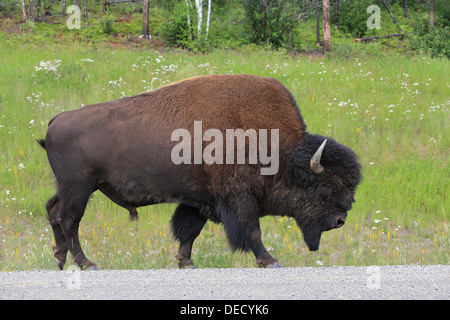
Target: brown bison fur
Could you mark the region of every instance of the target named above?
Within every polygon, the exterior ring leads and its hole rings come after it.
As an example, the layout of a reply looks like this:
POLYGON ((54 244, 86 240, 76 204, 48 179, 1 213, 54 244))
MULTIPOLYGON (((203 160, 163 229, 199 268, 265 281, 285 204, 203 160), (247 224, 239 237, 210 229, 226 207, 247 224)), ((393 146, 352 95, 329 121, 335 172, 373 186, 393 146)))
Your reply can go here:
MULTIPOLYGON (((318 250, 321 232, 340 227, 344 223, 360 178, 360 166, 353 151, 329 138, 324 148, 320 163, 324 169, 322 173, 313 170, 309 162, 325 138, 307 133, 305 124, 294 99, 288 90, 277 80, 248 75, 211 75, 193 78, 162 87, 155 91, 117 100, 84 107, 78 110, 64 112, 54 117, 50 122, 45 140, 38 141, 45 148, 58 185, 57 194, 46 203, 49 219, 55 235, 55 259, 59 267, 63 267, 68 249, 72 253, 77 264, 84 268, 95 268, 95 264, 85 257, 78 238, 78 226, 91 193, 98 189, 116 203, 129 210, 132 217, 137 217, 136 207, 166 202, 179 203, 171 220, 174 237, 180 242, 178 257, 180 267, 193 267, 191 256, 192 245, 207 220, 223 223, 231 248, 254 252, 258 266, 280 266, 262 245, 259 218, 265 215, 285 215, 295 218, 310 250, 318 250), (170 140, 175 129, 184 128, 193 133, 194 121, 202 121, 203 130, 214 128, 223 132, 227 129, 279 129, 279 171, 273 175, 260 175, 261 164, 174 164, 171 158, 171 150, 178 143, 170 140)), ((204 148, 209 142, 202 141, 204 148)))

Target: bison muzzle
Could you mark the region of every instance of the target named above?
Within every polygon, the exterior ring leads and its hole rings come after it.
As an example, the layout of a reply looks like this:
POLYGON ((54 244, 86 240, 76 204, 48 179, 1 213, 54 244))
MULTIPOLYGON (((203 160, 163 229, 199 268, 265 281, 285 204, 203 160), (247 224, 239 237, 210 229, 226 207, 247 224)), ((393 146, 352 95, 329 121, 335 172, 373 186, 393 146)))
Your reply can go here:
MULTIPOLYGON (((361 178, 360 167, 355 152, 332 139, 308 133, 296 102, 288 90, 276 79, 247 75, 211 75, 192 78, 162 87, 154 91, 58 114, 50 121, 46 137, 38 142, 46 150, 49 162, 57 181, 57 192, 45 205, 55 238, 54 259, 62 270, 69 250, 77 263, 82 269, 97 269, 96 264, 85 257, 80 245, 78 228, 91 193, 98 189, 117 204, 129 210, 131 218, 137 218, 137 207, 168 202, 179 203, 171 219, 173 235, 180 243, 177 257, 180 268, 194 268, 191 258, 192 246, 207 220, 223 224, 232 250, 253 251, 259 267, 280 267, 278 261, 269 254, 262 243, 259 218, 268 215, 288 216, 295 219, 310 250, 318 250, 322 232, 341 227, 344 223, 354 200, 354 194, 361 178), (194 144, 194 125, 200 120, 203 132, 212 129, 225 135, 229 129, 257 132, 277 132, 278 170, 273 174, 260 174, 266 164, 254 158, 252 163, 248 161, 251 146, 245 143, 246 162, 210 162, 174 163, 171 155, 178 142, 171 139, 173 131, 181 128, 186 129, 194 144)), ((198 140, 203 150, 216 141, 204 137, 198 140)), ((215 152, 226 150, 224 145, 216 144, 215 152)))

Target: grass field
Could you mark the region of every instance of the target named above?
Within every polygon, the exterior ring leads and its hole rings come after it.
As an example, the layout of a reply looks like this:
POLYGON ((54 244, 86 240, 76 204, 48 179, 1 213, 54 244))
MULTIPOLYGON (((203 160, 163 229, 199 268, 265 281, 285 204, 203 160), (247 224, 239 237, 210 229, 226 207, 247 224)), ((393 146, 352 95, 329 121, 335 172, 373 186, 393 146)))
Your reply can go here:
MULTIPOLYGON (((244 46, 240 52, 219 50, 204 55, 185 52, 166 52, 82 44, 45 46, 19 43, 0 33, 0 271, 55 269, 51 248, 54 243, 51 227, 46 219, 45 203, 54 193, 54 179, 44 151, 36 144, 35 139, 44 137, 48 121, 57 113, 82 106, 135 94, 175 81, 202 74, 247 73, 277 78, 293 93, 311 132, 330 136, 354 149, 359 156, 364 169, 364 179, 356 193, 356 202, 343 228, 324 233, 319 252, 308 252, 295 221, 284 217, 267 217, 262 219, 263 241, 271 253, 284 266, 376 265, 391 264, 449 264, 448 214, 449 208, 449 108, 450 102, 449 61, 423 57, 409 57, 388 53, 368 54, 364 52, 314 57, 292 56, 283 51, 275 52, 244 46)), ((169 221, 176 205, 168 204, 140 208, 138 222, 128 222, 128 213, 97 191, 91 199, 80 227, 82 245, 88 257, 104 269, 176 268, 177 243, 172 238, 169 221)), ((222 225, 208 223, 194 245, 193 259, 198 267, 255 267, 254 255, 230 252, 222 225)))

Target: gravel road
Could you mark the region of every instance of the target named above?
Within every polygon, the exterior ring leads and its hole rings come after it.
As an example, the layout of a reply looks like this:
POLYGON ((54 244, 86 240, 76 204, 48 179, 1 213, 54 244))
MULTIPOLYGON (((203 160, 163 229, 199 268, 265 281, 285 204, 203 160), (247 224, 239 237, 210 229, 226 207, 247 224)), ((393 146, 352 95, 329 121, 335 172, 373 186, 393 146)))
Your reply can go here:
POLYGON ((0 299, 70 299, 81 300, 104 299, 184 299, 192 300, 213 299, 251 299, 265 300, 294 299, 443 299, 448 300, 450 296, 450 265, 438 265, 436 266, 392 266, 370 267, 331 267, 264 269, 237 269, 155 270, 106 270, 85 272, 77 271, 46 271, 0 272, 0 299))

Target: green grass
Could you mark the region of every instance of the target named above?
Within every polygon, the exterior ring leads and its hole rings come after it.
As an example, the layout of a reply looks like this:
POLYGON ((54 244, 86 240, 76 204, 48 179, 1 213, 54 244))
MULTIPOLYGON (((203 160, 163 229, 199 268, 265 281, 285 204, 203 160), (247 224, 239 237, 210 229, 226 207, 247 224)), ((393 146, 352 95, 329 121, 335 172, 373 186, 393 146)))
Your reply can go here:
MULTIPOLYGON (((308 252, 295 221, 284 217, 267 217, 262 219, 263 241, 271 253, 285 266, 400 264, 448 264, 448 221, 446 216, 449 208, 449 122, 450 84, 444 74, 449 68, 448 60, 383 53, 372 54, 369 48, 314 58, 287 55, 284 51, 265 51, 252 46, 242 47, 240 51, 218 50, 208 54, 197 54, 108 47, 100 44, 46 45, 22 44, 16 39, 0 32, 0 270, 55 269, 51 249, 54 242, 51 228, 46 219, 45 203, 54 193, 54 178, 44 152, 34 140, 45 136, 48 121, 57 113, 82 106, 135 94, 184 78, 211 73, 247 73, 278 78, 294 94, 310 132, 330 136, 353 148, 359 156, 364 169, 364 179, 357 192, 355 204, 343 228, 324 233, 319 252, 308 252), (56 71, 48 69, 37 70, 42 62, 53 61, 56 71)), ((139 222, 128 222, 128 212, 113 203, 97 191, 90 201, 80 227, 82 245, 88 257, 104 269, 176 268, 177 243, 172 238, 169 221, 176 205, 166 204, 139 208, 139 222)), ((193 258, 198 267, 255 267, 253 254, 233 253, 229 250, 223 227, 209 222, 194 245, 193 258)))

